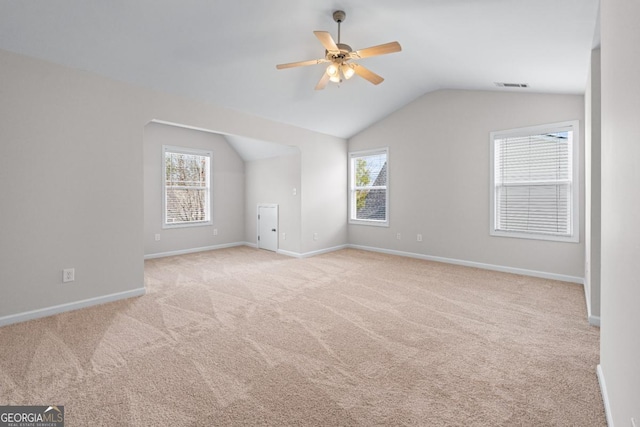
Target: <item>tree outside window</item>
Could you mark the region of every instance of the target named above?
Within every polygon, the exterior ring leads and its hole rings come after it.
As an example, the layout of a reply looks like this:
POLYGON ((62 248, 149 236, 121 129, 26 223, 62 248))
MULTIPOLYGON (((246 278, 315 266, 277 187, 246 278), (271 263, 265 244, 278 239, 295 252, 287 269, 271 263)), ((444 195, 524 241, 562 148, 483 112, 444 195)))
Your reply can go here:
POLYGON ((192 150, 174 147, 165 147, 164 152, 164 226, 187 225, 199 225, 211 223, 210 194, 210 177, 211 153, 198 150, 192 150))
POLYGON ((388 149, 350 153, 350 207, 350 222, 356 224, 380 225, 387 226, 388 222, 388 149))

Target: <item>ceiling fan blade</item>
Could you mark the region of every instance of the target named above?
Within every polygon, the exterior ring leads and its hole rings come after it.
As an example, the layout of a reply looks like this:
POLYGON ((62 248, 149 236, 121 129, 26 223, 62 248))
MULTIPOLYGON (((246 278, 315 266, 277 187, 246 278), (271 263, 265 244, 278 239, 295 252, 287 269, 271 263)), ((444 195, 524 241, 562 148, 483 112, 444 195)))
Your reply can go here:
POLYGON ((296 67, 303 66, 315 65, 328 62, 328 60, 323 58, 321 59, 316 59, 312 60, 289 63, 276 65, 277 70, 278 69, 283 69, 296 67))
POLYGON ((325 31, 314 31, 314 33, 319 40, 328 52, 333 53, 338 53, 339 49, 329 32, 325 31))
POLYGON ((315 90, 320 90, 324 89, 329 81, 330 77, 325 71, 323 74, 323 75, 315 87, 315 90))
POLYGON ((367 48, 355 51, 351 53, 351 57, 359 59, 375 56, 381 55, 388 54, 401 51, 401 45, 396 41, 392 42, 367 48))
POLYGON ((353 69, 356 74, 372 83, 372 84, 377 85, 383 82, 383 78, 365 67, 360 65, 356 63, 351 63, 353 69))

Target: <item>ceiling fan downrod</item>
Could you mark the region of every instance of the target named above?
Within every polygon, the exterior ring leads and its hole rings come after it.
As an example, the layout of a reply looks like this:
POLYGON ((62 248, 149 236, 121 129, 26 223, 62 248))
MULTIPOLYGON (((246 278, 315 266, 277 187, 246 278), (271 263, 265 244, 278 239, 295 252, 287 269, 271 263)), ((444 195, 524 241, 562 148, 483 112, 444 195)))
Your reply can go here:
POLYGON ((337 43, 339 44, 340 43, 341 35, 341 23, 345 20, 346 16, 345 12, 341 10, 338 10, 334 11, 333 16, 334 21, 338 23, 338 38, 337 43))

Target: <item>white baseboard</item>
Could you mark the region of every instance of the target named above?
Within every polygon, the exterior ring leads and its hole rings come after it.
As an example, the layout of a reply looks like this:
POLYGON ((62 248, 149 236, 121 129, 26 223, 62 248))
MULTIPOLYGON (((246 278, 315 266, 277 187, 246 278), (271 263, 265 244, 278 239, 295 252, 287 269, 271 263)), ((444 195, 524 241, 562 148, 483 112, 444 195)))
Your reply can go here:
POLYGON ((146 254, 144 257, 145 260, 186 254, 227 248, 241 246, 247 246, 256 247, 256 245, 248 242, 233 242, 235 243, 230 243, 210 246, 172 251, 150 254, 146 254))
POLYGON ((302 254, 295 252, 279 249, 277 251, 278 255, 279 254, 295 258, 302 258, 302 254))
POLYGON ((314 251, 302 253, 298 253, 279 249, 277 253, 288 256, 296 258, 307 258, 315 256, 348 248, 350 246, 346 244, 345 245, 341 245, 314 251))
POLYGON ((26 321, 58 314, 92 306, 116 301, 133 297, 141 296, 145 294, 145 288, 144 287, 122 292, 121 292, 68 303, 58 305, 11 315, 0 317, 0 327, 12 324, 26 321))
POLYGON ((604 374, 604 373, 600 364, 598 364, 596 369, 597 377, 599 382, 601 393, 603 400, 606 418, 607 423, 608 427, 614 427, 608 395, 604 374))
POLYGON ((559 274, 532 270, 510 267, 489 264, 477 262, 441 257, 394 250, 350 244, 346 247, 368 251, 384 253, 394 255, 439 262, 483 269, 503 272, 562 281, 581 284, 584 284, 584 278, 559 274))
POLYGON ((598 316, 589 315, 588 317, 588 321, 590 325, 600 327, 601 325, 600 321, 600 317, 598 316))
MULTIPOLYGON (((258 248, 257 243, 247 242, 236 242, 232 243, 203 247, 195 248, 151 254, 144 255, 144 260, 180 255, 229 248, 231 247, 246 246, 253 248, 258 248)), ((347 248, 349 245, 341 245, 339 246, 333 247, 305 253, 301 253, 279 249, 275 253, 295 258, 306 258, 347 248)))

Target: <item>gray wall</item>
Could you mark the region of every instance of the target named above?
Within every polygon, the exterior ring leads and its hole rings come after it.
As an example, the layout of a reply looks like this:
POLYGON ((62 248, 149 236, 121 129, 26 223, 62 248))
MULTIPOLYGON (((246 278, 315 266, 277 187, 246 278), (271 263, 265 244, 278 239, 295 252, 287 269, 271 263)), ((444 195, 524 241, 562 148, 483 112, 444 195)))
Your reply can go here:
POLYGON ((143 289, 144 227, 143 148, 144 128, 152 119, 201 129, 300 147, 302 159, 301 186, 313 190, 323 185, 323 192, 309 191, 301 202, 303 228, 318 230, 327 238, 311 243, 310 233, 301 236, 301 243, 321 250, 346 242, 345 210, 346 187, 334 183, 345 178, 346 172, 338 171, 338 177, 328 176, 335 171, 325 165, 338 162, 342 170, 347 147, 345 140, 198 102, 117 82, 86 72, 0 50, 0 139, 2 146, 0 167, 0 216, 6 223, 0 230, 0 324, 23 320, 28 311, 31 317, 76 307, 84 300, 99 301, 112 294, 122 295, 143 289), (62 268, 76 268, 76 281, 62 284, 62 268), (308 214, 318 202, 323 205, 323 214, 308 214))
POLYGON ((589 319, 592 324, 599 324, 600 320, 601 236, 601 85, 600 64, 601 52, 599 48, 592 50, 589 76, 585 93, 585 207, 585 293, 589 319))
POLYGON ((145 126, 144 133, 144 248, 146 256, 150 255, 243 242, 244 238, 244 162, 222 135, 218 134, 152 122, 145 126), (211 150, 213 154, 212 163, 212 225, 162 229, 162 145, 168 145, 211 150), (161 240, 155 241, 155 234, 160 234, 161 240), (214 228, 218 234, 214 236, 214 228))
POLYGON ((0 214, 3 224, 0 229, 0 325, 5 316, 97 297, 143 288, 142 129, 135 91, 123 90, 122 85, 87 73, 67 72, 62 68, 0 50, 0 183, 0 214), (62 284, 62 268, 75 268, 76 281, 62 284))
POLYGON ((636 425, 640 425, 640 285, 638 266, 640 257, 640 83, 638 77, 640 73, 640 28, 637 19, 640 14, 640 1, 606 0, 601 3, 602 140, 602 251, 601 274, 601 379, 606 384, 607 400, 615 426, 630 426, 630 418, 635 417, 636 425))
POLYGON ((347 243, 347 222, 346 218, 347 206, 347 144, 339 142, 324 142, 310 140, 300 144, 301 151, 302 190, 300 194, 302 205, 301 230, 301 251, 303 255, 311 255, 325 250, 342 246, 347 243), (314 240, 316 233, 318 238, 314 240))
POLYGON ((257 244, 257 218, 257 204, 262 203, 273 203, 279 205, 279 249, 300 255, 301 247, 301 157, 298 149, 294 154, 246 162, 245 167, 246 178, 245 209, 245 242, 257 244), (282 233, 286 233, 286 239, 283 239, 282 233), (296 194, 292 194, 295 188, 296 194))
MULTIPOLYGON (((584 125, 584 96, 507 93, 472 91, 444 90, 427 94, 349 140, 349 151, 389 147, 390 228, 355 225, 349 225, 349 242, 353 244, 485 264, 550 273, 581 281, 584 274, 584 171, 580 173, 580 243, 570 243, 489 236, 489 132, 577 119, 584 125), (423 234, 423 242, 416 242, 417 233, 423 234), (396 233, 401 233, 402 240, 396 240, 396 233)), ((580 130, 580 165, 584 160, 584 133, 580 130)))

